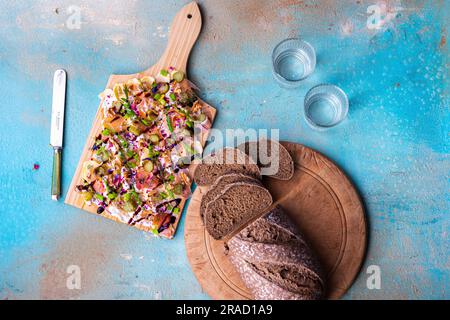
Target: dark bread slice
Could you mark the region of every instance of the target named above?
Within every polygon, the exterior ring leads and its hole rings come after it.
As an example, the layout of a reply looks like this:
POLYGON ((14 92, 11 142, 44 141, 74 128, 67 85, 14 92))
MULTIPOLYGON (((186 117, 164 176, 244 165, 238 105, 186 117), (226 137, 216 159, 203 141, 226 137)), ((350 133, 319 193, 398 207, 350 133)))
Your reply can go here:
POLYGON ((237 149, 241 150, 251 157, 259 166, 263 175, 267 175, 280 180, 290 180, 294 173, 294 161, 286 148, 278 142, 272 140, 260 139, 262 140, 251 142, 247 142, 240 145, 237 149))
POLYGON ((219 177, 214 183, 211 187, 203 196, 201 200, 200 209, 200 216, 204 222, 204 216, 207 204, 213 200, 218 196, 231 184, 238 182, 244 182, 260 184, 259 180, 247 175, 241 174, 231 173, 233 174, 227 174, 219 177))
POLYGON ((318 262, 307 245, 297 227, 284 212, 281 207, 277 206, 269 213, 253 222, 228 241, 230 259, 240 274, 244 282, 257 299, 320 299, 324 292, 324 279, 318 262))
POLYGON ((213 238, 217 239, 221 239, 226 236, 232 234, 259 214, 268 209, 272 203, 272 197, 268 190, 262 186, 254 183, 246 183, 240 182, 231 184, 223 190, 223 192, 207 204, 204 218, 206 229, 213 238))
POLYGON ((237 149, 229 148, 224 148, 218 152, 204 157, 202 163, 198 165, 194 172, 194 179, 198 186, 212 185, 219 176, 231 173, 238 173, 247 175, 259 179, 261 175, 260 170, 256 163, 248 156, 243 152, 237 149))

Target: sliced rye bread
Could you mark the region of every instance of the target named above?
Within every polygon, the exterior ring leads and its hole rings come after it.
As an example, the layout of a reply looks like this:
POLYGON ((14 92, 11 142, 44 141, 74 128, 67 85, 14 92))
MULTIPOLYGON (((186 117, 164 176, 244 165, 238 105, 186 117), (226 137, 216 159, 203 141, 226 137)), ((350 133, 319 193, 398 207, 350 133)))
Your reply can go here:
POLYGON ((223 175, 231 173, 238 173, 248 175, 260 180, 261 174, 260 169, 254 161, 242 151, 232 148, 224 148, 216 153, 204 157, 202 163, 197 166, 194 172, 194 179, 197 185, 202 186, 213 184, 217 178, 223 175))
POLYGON ((241 182, 237 182, 229 185, 213 200, 208 203, 204 214, 205 225, 208 232, 214 239, 220 239, 231 234, 239 229, 251 220, 269 208, 272 203, 272 197, 269 191, 261 185, 255 183, 241 182))
POLYGON ((201 200, 200 209, 200 215, 203 222, 204 222, 204 214, 208 203, 215 199, 218 196, 230 185, 234 183, 240 182, 255 183, 260 185, 260 180, 253 177, 242 174, 232 173, 218 177, 214 183, 211 187, 203 196, 201 200))
POLYGON ((284 212, 280 206, 276 206, 271 212, 253 222, 229 240, 227 244, 231 262, 236 268, 247 287, 251 290, 256 299, 320 299, 324 293, 324 279, 318 262, 314 256, 295 225, 284 212))
POLYGON ((238 146, 238 149, 244 152, 252 158, 258 165, 261 169, 262 175, 267 175, 276 179, 283 180, 290 180, 294 173, 294 161, 286 148, 278 142, 271 140, 262 139, 257 141, 244 143, 238 146))

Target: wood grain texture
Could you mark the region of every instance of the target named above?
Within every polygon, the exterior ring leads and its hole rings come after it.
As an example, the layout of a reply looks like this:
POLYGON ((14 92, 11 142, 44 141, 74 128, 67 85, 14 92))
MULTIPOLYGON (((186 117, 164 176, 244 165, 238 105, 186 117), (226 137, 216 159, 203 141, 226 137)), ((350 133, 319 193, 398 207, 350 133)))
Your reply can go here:
MULTIPOLYGON (((289 181, 282 181, 264 177, 263 183, 272 193, 275 204, 280 204, 295 222, 318 257, 327 275, 327 299, 339 299, 351 285, 357 274, 364 259, 366 247, 366 222, 362 203, 356 190, 344 173, 326 157, 311 149, 295 143, 282 142, 294 159, 295 171, 293 178, 289 181)), ((199 187, 194 193, 187 212, 185 231, 185 242, 188 258, 195 274, 205 291, 214 299, 252 299, 251 295, 242 282, 238 274, 225 254, 223 241, 216 241, 206 232, 199 215, 200 200, 207 189, 199 187)))
MULTIPOLYGON (((157 63, 143 72, 126 75, 111 75, 107 84, 106 88, 113 88, 116 83, 122 83, 134 78, 139 78, 145 76, 156 76, 161 69, 165 69, 173 67, 186 73, 187 62, 192 48, 200 32, 202 24, 201 14, 198 6, 194 1, 184 7, 178 12, 173 21, 167 47, 164 53, 157 63)), ((91 213, 97 214, 97 207, 86 205, 83 198, 80 193, 76 192, 76 187, 81 181, 82 164, 91 158, 93 153, 91 149, 96 137, 101 132, 102 128, 103 113, 101 107, 103 100, 99 106, 90 132, 65 199, 65 203, 76 207, 91 213)), ((212 123, 216 115, 216 109, 200 99, 202 110, 212 123)), ((100 215, 115 221, 122 223, 120 220, 105 212, 100 215)), ((204 134, 199 139, 204 147, 208 134, 204 134)), ((150 228, 139 226, 133 226, 141 230, 151 232, 150 228)), ((180 206, 181 212, 185 205, 186 199, 182 199, 180 206)), ((179 215, 174 225, 176 230, 178 225, 181 215, 179 215)))

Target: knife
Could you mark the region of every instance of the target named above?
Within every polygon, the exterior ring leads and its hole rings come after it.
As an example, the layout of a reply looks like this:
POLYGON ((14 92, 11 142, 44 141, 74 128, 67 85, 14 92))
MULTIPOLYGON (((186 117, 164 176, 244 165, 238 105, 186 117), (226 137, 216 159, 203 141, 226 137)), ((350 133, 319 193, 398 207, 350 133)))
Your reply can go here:
POLYGON ((63 142, 64 114, 65 106, 66 84, 66 72, 63 70, 57 70, 54 75, 53 82, 52 114, 51 117, 51 132, 50 143, 54 150, 53 160, 52 183, 51 192, 52 200, 57 201, 61 194, 61 161, 63 142))

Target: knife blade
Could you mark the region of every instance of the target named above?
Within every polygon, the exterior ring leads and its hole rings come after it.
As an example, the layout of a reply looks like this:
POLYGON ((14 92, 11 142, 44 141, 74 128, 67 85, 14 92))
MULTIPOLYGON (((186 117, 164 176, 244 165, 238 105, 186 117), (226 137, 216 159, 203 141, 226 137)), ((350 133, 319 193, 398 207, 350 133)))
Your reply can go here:
POLYGON ((52 199, 57 201, 61 193, 60 189, 61 171, 61 159, 63 143, 64 115, 65 107, 66 85, 66 72, 61 69, 54 72, 53 85, 52 112, 51 119, 51 132, 50 143, 54 150, 52 180, 52 199))
POLYGON ((51 128, 51 134, 50 143, 54 148, 57 147, 62 148, 63 144, 63 138, 64 116, 65 103, 66 85, 66 72, 63 70, 57 70, 54 75, 53 82, 53 96, 52 105, 51 128))

